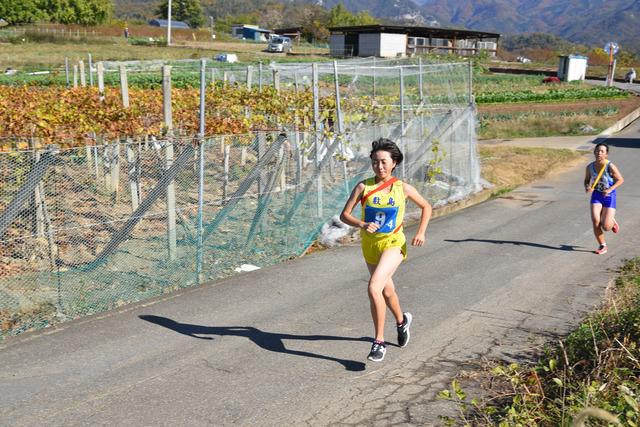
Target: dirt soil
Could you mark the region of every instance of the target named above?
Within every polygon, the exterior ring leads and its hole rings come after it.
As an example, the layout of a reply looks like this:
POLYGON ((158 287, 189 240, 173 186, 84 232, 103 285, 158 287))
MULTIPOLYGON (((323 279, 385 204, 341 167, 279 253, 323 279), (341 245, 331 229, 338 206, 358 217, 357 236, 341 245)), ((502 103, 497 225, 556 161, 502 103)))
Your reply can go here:
POLYGON ((616 121, 624 117, 636 109, 640 107, 640 96, 632 96, 626 99, 587 100, 561 103, 539 103, 535 104, 523 103, 496 104, 486 105, 478 105, 478 114, 498 114, 541 111, 546 112, 556 112, 577 111, 601 108, 615 106, 619 107, 619 112, 614 116, 610 116, 611 120, 616 121))

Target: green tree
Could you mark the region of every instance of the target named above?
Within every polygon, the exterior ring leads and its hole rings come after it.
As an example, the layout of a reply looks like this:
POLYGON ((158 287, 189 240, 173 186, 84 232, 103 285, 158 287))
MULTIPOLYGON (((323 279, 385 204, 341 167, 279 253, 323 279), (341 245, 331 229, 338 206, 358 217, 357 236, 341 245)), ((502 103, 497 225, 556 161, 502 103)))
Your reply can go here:
POLYGON ((111 17, 113 6, 111 0, 47 0, 42 2, 49 16, 50 21, 68 24, 95 25, 101 24, 107 22, 111 17))
POLYGON ((0 0, 0 18, 2 18, 10 24, 27 23, 31 23, 48 20, 48 16, 44 9, 42 8, 41 1, 37 0, 0 0))
POLYGON ((366 25, 377 24, 378 22, 375 18, 368 13, 364 11, 354 14, 347 10, 341 2, 329 10, 327 24, 328 28, 340 26, 345 26, 366 25))
MULTIPOLYGON (((194 28, 202 27, 205 22, 205 18, 199 0, 172 0, 172 20, 184 21, 194 28)), ((157 16, 162 19, 167 19, 168 13, 168 0, 163 0, 159 6, 156 13, 157 16)))
POLYGON ((46 21, 70 24, 95 25, 105 23, 110 19, 112 11, 112 5, 111 0, 0 0, 0 16, 8 22, 12 24, 23 23, 31 23, 41 21, 46 21))

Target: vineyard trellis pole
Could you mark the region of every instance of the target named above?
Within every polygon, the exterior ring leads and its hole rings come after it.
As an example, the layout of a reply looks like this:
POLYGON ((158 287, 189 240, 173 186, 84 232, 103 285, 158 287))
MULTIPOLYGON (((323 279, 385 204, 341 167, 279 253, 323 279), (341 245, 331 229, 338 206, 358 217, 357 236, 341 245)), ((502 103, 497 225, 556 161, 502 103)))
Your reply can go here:
POLYGON ((129 108, 129 99, 128 82, 127 73, 125 65, 120 64, 119 68, 120 78, 121 93, 122 103, 124 108, 129 108))
POLYGON ((278 94, 280 91, 280 74, 278 68, 274 68, 272 72, 273 76, 273 84, 274 88, 278 94))
POLYGON ((75 64, 73 66, 73 87, 74 89, 78 87, 78 66, 79 65, 75 64))
POLYGON ((80 78, 80 83, 81 87, 86 87, 86 77, 84 61, 83 60, 79 60, 78 63, 80 78))
MULTIPOLYGON (((171 78, 171 66, 165 65, 162 68, 163 115, 164 124, 167 134, 167 138, 165 146, 166 170, 170 169, 174 161, 173 130, 171 96, 172 89, 171 78)), ((176 215, 175 208, 175 184, 173 180, 166 187, 167 226, 168 252, 168 256, 171 261, 175 260, 177 256, 176 215)))
POLYGON ((88 60, 89 72, 89 76, 90 86, 94 86, 93 68, 92 54, 90 53, 88 53, 88 60))
POLYGON ((69 66, 69 61, 68 57, 65 57, 65 71, 66 83, 66 87, 69 88, 70 86, 69 66))
POLYGON ((100 61, 97 65, 97 73, 98 81, 99 97, 100 101, 104 101, 105 97, 104 76, 104 65, 102 61, 100 61))
POLYGON ((246 85, 248 90, 251 90, 252 86, 252 68, 251 66, 247 66, 246 73, 246 85))
POLYGON ((139 168, 139 158, 137 158, 136 152, 134 149, 132 140, 127 140, 126 149, 126 156, 128 167, 128 176, 130 192, 132 211, 135 211, 139 205, 139 168))

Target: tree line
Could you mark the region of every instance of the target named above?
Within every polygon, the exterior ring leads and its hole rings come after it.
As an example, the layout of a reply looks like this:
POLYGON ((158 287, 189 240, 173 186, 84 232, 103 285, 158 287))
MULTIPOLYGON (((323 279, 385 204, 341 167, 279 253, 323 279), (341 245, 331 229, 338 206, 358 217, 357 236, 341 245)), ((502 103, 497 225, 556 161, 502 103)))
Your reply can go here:
POLYGON ((67 24, 96 25, 106 23, 111 19, 113 11, 113 5, 111 0, 0 0, 0 17, 10 24, 45 22, 51 22, 67 24))
MULTIPOLYGON (((299 0, 284 2, 272 0, 172 0, 172 19, 187 22, 193 29, 213 24, 213 31, 221 33, 230 32, 233 24, 253 24, 265 28, 301 27, 302 36, 309 41, 324 41, 329 37, 329 27, 339 26, 375 24, 379 21, 367 12, 351 13, 341 3, 328 10, 322 6, 299 0)), ((11 24, 46 22, 67 24, 96 25, 108 23, 114 18, 114 0, 0 0, 0 17, 11 24)), ((166 19, 168 10, 168 0, 161 0, 155 3, 155 7, 148 7, 151 2, 130 0, 125 2, 118 0, 117 10, 120 18, 132 18, 143 21, 154 17, 166 19), (143 4, 147 12, 140 14, 143 4)))

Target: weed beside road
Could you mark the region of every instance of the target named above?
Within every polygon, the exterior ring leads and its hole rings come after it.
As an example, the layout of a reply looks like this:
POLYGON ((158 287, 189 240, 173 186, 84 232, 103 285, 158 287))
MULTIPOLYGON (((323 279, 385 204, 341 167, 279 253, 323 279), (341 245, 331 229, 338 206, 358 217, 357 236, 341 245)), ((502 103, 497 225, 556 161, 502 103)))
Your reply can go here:
POLYGON ((462 421, 465 425, 540 426, 579 425, 588 418, 595 418, 610 423, 631 426, 640 426, 640 257, 630 261, 620 269, 618 278, 608 287, 606 300, 600 309, 588 315, 573 332, 544 351, 535 365, 507 364, 493 361, 487 362, 481 371, 461 373, 452 383, 451 389, 440 392, 440 397, 458 402, 461 410, 460 420, 446 419, 448 423, 456 424, 462 421), (484 391, 480 398, 471 398, 465 390, 467 386, 481 386, 484 391))

